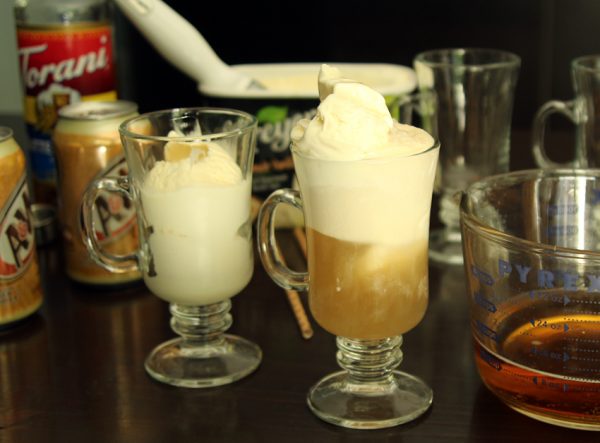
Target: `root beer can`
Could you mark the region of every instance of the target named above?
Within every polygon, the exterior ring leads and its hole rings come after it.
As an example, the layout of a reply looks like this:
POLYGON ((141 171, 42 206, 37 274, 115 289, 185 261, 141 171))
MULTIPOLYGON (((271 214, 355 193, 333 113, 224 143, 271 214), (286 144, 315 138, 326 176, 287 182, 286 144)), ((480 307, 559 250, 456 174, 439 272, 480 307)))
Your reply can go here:
MULTIPOLYGON (((120 273, 109 272, 92 261, 82 240, 82 228, 81 207, 83 195, 90 182, 101 177, 112 176, 126 176, 128 172, 118 130, 120 123, 126 119, 137 115, 137 105, 127 101, 115 101, 103 102, 92 101, 72 104, 60 109, 58 122, 53 135, 53 143, 57 161, 58 181, 58 211, 63 241, 66 264, 66 272, 71 279, 84 284, 110 286, 126 284, 141 279, 139 271, 120 273)), ((102 248, 107 252, 114 255, 125 255, 138 249, 138 236, 135 207, 132 202, 120 194, 105 192, 101 193, 95 204, 94 219, 97 231, 96 236, 102 248)))
POLYGON ((29 316, 39 308, 43 299, 35 246, 33 222, 30 206, 30 196, 27 180, 25 155, 14 139, 10 128, 0 127, 0 328, 10 325, 29 316))

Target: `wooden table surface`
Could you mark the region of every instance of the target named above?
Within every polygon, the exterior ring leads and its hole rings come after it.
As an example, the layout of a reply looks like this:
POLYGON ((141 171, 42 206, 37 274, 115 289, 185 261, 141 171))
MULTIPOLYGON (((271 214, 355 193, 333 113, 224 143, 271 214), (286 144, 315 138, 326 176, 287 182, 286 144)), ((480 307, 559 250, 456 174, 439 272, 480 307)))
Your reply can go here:
MULTIPOLYGON (((121 291, 103 292, 70 282, 64 274, 60 242, 38 249, 46 300, 40 312, 23 325, 0 335, 0 443, 71 442, 398 442, 539 441, 545 443, 599 441, 598 433, 571 430, 548 425, 520 415, 502 404, 482 384, 474 366, 463 268, 430 265, 430 304, 424 320, 405 336, 403 369, 424 379, 434 390, 434 405, 424 416, 412 423, 385 430, 369 431, 348 430, 324 423, 311 413, 306 404, 307 390, 320 378, 336 369, 334 337, 313 324, 316 332, 311 340, 302 339, 283 291, 272 282, 257 260, 252 281, 244 291, 233 299, 233 325, 230 331, 254 341, 262 347, 264 358, 258 370, 250 376, 229 386, 207 389, 174 388, 154 381, 144 372, 143 361, 152 348, 175 335, 169 330, 167 304, 155 297, 142 285, 121 291)), ((288 242, 293 261, 298 261, 298 253, 288 242)))

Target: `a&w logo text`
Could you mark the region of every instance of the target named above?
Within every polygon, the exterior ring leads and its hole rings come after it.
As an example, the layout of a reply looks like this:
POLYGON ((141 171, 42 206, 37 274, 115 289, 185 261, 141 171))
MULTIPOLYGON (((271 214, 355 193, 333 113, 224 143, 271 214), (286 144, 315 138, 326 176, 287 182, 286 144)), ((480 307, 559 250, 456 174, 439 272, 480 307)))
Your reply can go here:
MULTIPOLYGON (((94 214, 94 225, 96 229, 96 237, 101 244, 105 243, 109 243, 119 238, 133 228, 136 220, 136 215, 135 208, 130 200, 117 193, 111 192, 101 192, 96 200, 94 214)), ((114 162, 99 175, 105 177, 122 177, 127 176, 128 172, 126 162, 124 156, 114 158, 114 162)))
POLYGON ((35 246, 34 241, 34 231, 31 218, 29 194, 24 174, 18 185, 0 214, 0 279, 13 279, 17 277, 26 270, 31 262, 35 246))

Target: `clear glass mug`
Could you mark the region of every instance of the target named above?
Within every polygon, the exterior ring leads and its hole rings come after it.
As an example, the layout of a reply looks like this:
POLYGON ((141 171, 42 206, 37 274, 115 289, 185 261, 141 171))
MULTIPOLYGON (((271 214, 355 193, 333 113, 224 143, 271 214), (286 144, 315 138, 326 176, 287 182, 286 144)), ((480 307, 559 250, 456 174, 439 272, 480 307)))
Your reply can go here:
POLYGON ((463 261, 459 221, 459 208, 454 196, 457 192, 465 190, 468 185, 483 177, 509 171, 510 134, 514 95, 520 67, 520 58, 512 53, 495 49, 472 48, 432 49, 419 54, 413 59, 420 93, 415 96, 420 103, 420 113, 423 120, 423 127, 440 140, 441 146, 436 182, 436 192, 440 193, 439 217, 445 227, 431 232, 430 241, 430 257, 437 262, 460 265, 463 261))
POLYGON ((489 177, 471 185, 463 194, 461 202, 461 221, 468 295, 476 366, 485 385, 508 406, 526 415, 548 423, 579 429, 600 430, 600 366, 600 170, 557 169, 520 171, 489 177))
POLYGON ((207 387, 230 383, 249 374, 257 368, 262 358, 261 350, 257 345, 240 337, 224 333, 232 323, 230 298, 242 291, 253 275, 252 233, 250 205, 252 173, 257 123, 255 117, 241 111, 206 108, 190 108, 152 112, 126 121, 119 127, 130 175, 125 178, 102 178, 91 183, 84 196, 83 205, 84 241, 92 258, 100 265, 113 272, 122 272, 137 266, 142 272, 145 283, 152 293, 170 303, 171 327, 180 337, 161 344, 146 359, 145 368, 152 377, 167 384, 186 387, 207 387), (171 142, 175 142, 185 151, 186 146, 202 146, 209 143, 217 144, 233 162, 233 168, 239 168, 241 179, 237 184, 194 183, 181 187, 155 189, 145 185, 150 172, 159 165, 164 166, 171 162, 167 157, 178 155, 171 142), (101 191, 122 193, 135 203, 140 235, 140 249, 127 256, 115 257, 101 250, 94 234, 93 204, 101 191), (167 146, 171 146, 171 154, 167 154, 167 146))
POLYGON ((428 235, 431 198, 439 147, 437 142, 427 150, 411 156, 351 161, 322 160, 306 156, 291 148, 300 190, 284 189, 276 191, 265 200, 257 218, 259 254, 266 270, 276 283, 285 288, 309 292, 310 310, 316 321, 326 330, 337 336, 337 360, 343 371, 331 374, 313 386, 308 395, 308 405, 316 415, 327 422, 350 428, 369 429, 389 427, 412 420, 427 410, 432 401, 432 390, 418 378, 395 369, 402 362, 402 334, 416 326, 422 319, 428 303, 428 235), (274 228, 275 209, 283 202, 303 210, 307 239, 308 273, 300 273, 289 270, 283 261, 275 241, 274 228))
POLYGON ((572 82, 575 93, 575 99, 567 101, 553 100, 546 103, 539 109, 534 119, 532 131, 532 138, 533 154, 537 165, 542 168, 573 167, 600 167, 600 108, 598 104, 600 97, 600 55, 592 55, 576 58, 571 63, 572 82), (575 124, 575 150, 573 160, 563 164, 552 161, 547 155, 544 144, 545 127, 550 116, 557 113, 565 116, 575 124))

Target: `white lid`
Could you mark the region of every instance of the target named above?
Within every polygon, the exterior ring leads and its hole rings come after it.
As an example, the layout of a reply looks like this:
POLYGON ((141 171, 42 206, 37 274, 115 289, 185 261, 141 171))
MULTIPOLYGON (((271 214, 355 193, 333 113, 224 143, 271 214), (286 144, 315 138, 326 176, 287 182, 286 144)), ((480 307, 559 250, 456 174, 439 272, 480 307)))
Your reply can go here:
MULTIPOLYGON (((318 99, 318 75, 321 63, 287 63, 283 64, 254 64, 236 65, 232 67, 269 88, 264 90, 252 89, 244 91, 233 91, 220 85, 200 84, 199 88, 200 92, 210 97, 253 99, 264 98, 295 98, 318 99), (290 82, 295 82, 297 87, 289 86, 290 82)), ((416 86, 416 76, 414 70, 403 65, 364 63, 329 63, 341 70, 343 76, 363 83, 384 95, 398 95, 408 93, 414 90, 416 86)))
POLYGON ((106 120, 129 115, 133 113, 137 112, 137 105, 133 102, 122 100, 114 101, 85 101, 73 103, 60 108, 58 112, 59 117, 65 119, 83 121, 95 121, 106 120))

